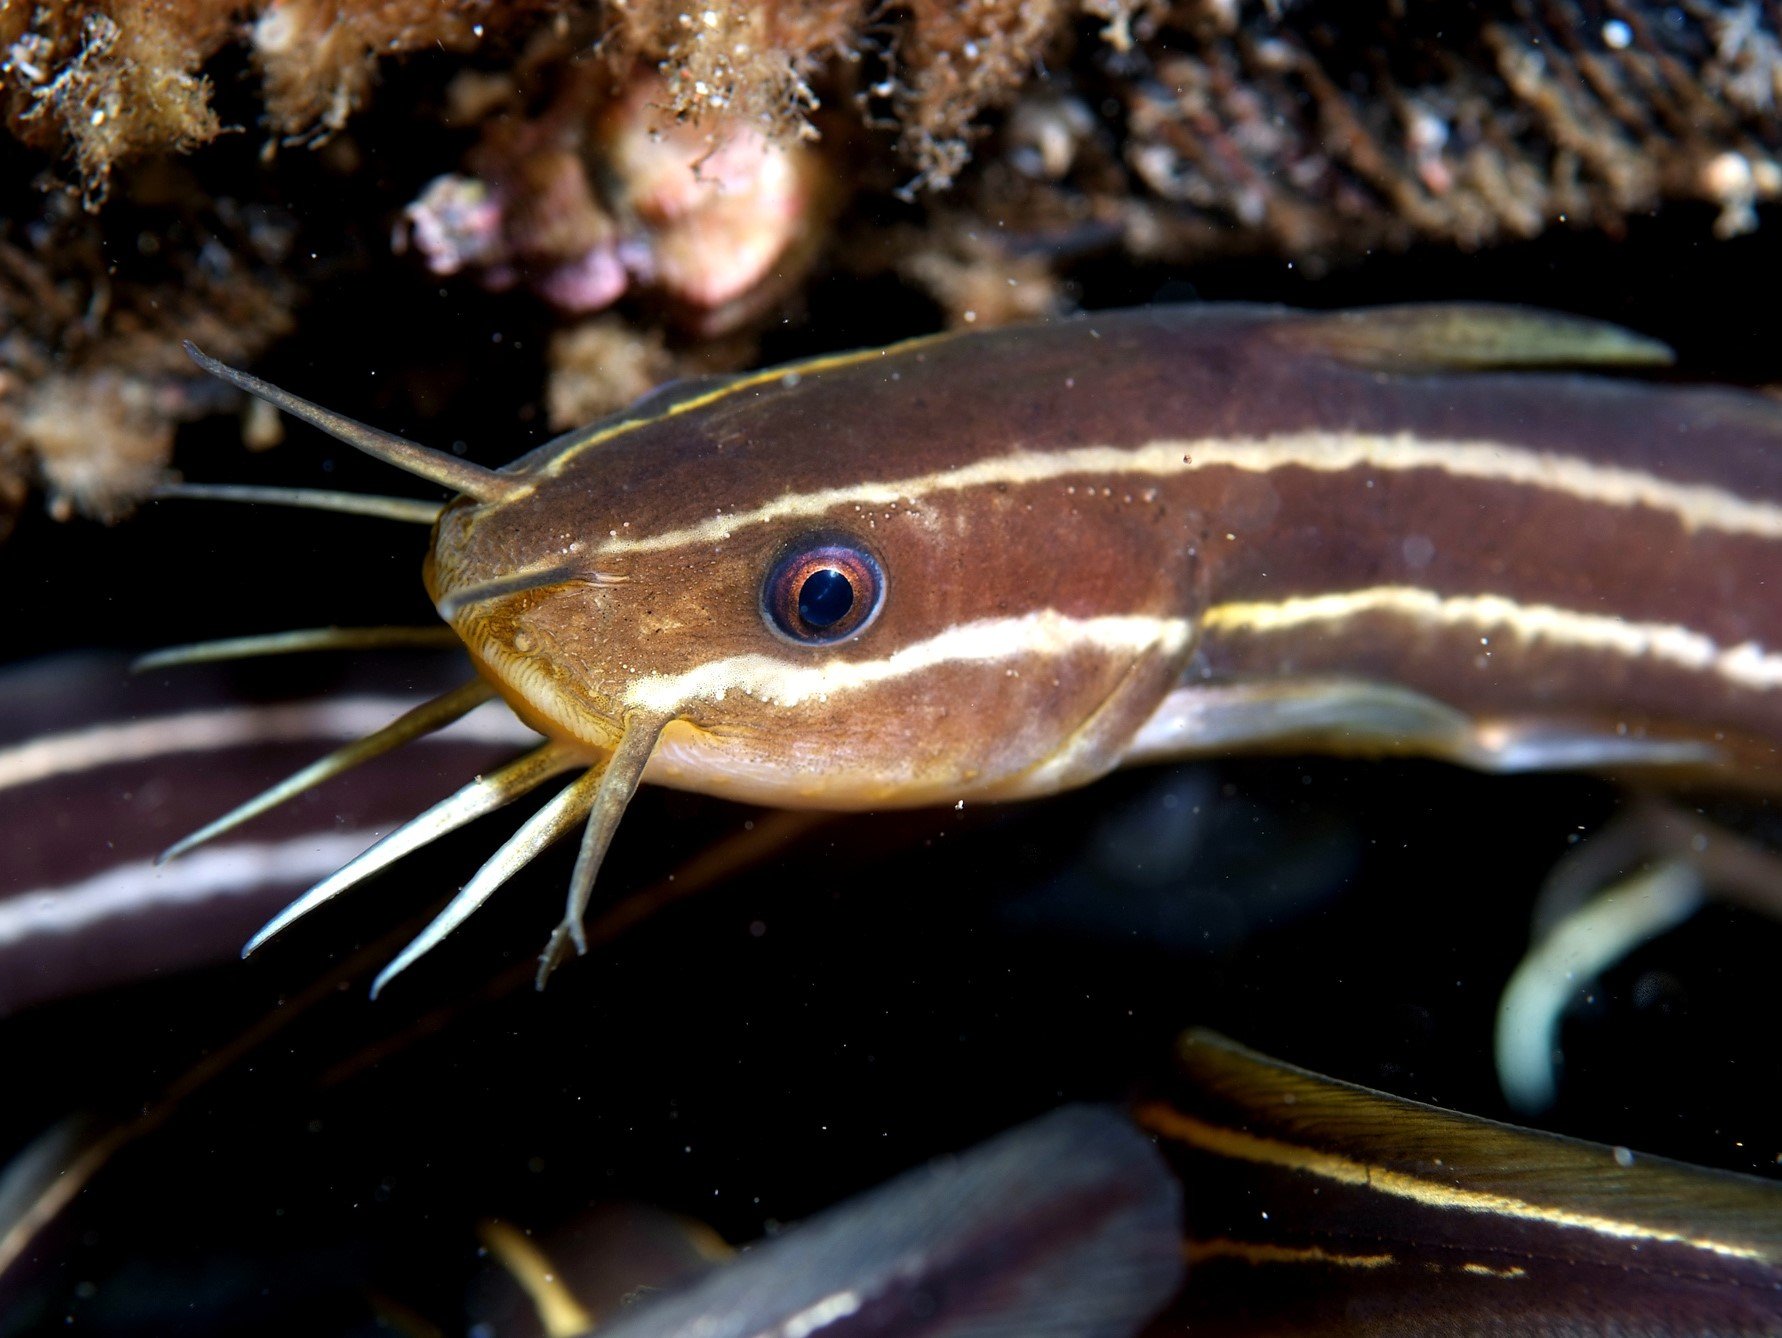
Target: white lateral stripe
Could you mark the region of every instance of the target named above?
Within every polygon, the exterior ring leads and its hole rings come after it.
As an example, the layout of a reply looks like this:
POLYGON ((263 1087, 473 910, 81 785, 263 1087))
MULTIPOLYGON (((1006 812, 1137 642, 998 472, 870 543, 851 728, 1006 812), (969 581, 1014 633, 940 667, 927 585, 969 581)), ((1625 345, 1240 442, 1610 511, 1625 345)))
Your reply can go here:
MULTIPOLYGON (((0 790, 106 766, 192 752, 212 752, 243 745, 356 739, 386 725, 416 702, 407 698, 362 696, 273 706, 231 707, 92 726, 0 749, 0 790)), ((518 721, 499 701, 484 704, 451 725, 417 742, 450 743, 536 743, 537 735, 518 721)))
POLYGON ((1224 467, 1262 473, 1292 467, 1332 473, 1367 468, 1388 473, 1431 469, 1467 479, 1515 484, 1616 508, 1648 507, 1672 515, 1686 528, 1782 539, 1782 504, 1744 497, 1713 485, 1674 481, 1646 472, 1496 441, 1424 439, 1409 433, 1386 435, 1320 430, 1261 437, 1156 441, 1137 447, 1091 446, 1052 452, 1016 452, 925 475, 787 494, 761 505, 658 534, 611 539, 597 549, 598 556, 664 550, 688 544, 723 542, 739 529, 785 519, 817 517, 843 506, 882 507, 984 486, 1015 485, 1072 477, 1168 477, 1207 468, 1224 467))
POLYGON ((1693 672, 1710 674, 1746 688, 1766 690, 1782 686, 1782 657, 1751 641, 1728 648, 1697 631, 1679 624, 1639 622, 1540 604, 1525 604, 1497 595, 1447 596, 1417 587, 1383 586, 1272 602, 1234 602, 1211 607, 1200 621, 1203 629, 1267 634, 1344 621, 1363 614, 1382 613, 1425 625, 1507 633, 1527 642, 1539 642, 1642 660, 1653 660, 1693 672))
POLYGON ((1156 650, 1171 654, 1187 645, 1193 627, 1190 619, 1136 615, 1075 618, 1047 608, 1016 618, 989 619, 958 625, 874 661, 831 660, 818 664, 804 664, 763 654, 747 654, 704 664, 680 674, 642 676, 631 684, 624 697, 627 707, 670 714, 693 700, 719 700, 732 691, 788 708, 911 676, 944 664, 994 662, 1028 655, 1057 656, 1081 650, 1133 654, 1156 650))
POLYGON ((371 830, 307 833, 278 843, 236 843, 198 852, 177 863, 157 868, 144 858, 116 865, 70 885, 11 893, 0 903, 0 948, 10 948, 35 936, 74 934, 100 921, 224 897, 245 897, 266 887, 302 884, 331 872, 373 843, 381 833, 371 830))

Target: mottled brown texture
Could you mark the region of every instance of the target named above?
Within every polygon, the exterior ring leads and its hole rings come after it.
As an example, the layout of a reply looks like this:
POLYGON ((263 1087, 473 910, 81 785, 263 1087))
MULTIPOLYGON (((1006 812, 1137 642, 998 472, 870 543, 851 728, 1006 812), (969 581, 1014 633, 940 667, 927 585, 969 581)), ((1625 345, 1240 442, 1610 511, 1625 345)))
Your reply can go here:
MULTIPOLYGON (((383 240, 421 182, 470 174, 510 194, 501 265, 460 267, 551 301, 567 321, 616 296, 644 343, 669 330, 681 366, 716 335, 750 337, 775 319, 796 326, 816 283, 875 271, 929 294, 951 326, 992 325, 1069 307, 1083 256, 1184 266, 1234 254, 1275 252, 1313 273, 1374 250, 1430 242, 1473 249, 1563 226, 1614 230, 1669 201, 1706 202, 1702 226, 1727 235, 1756 225, 1756 207, 1782 190, 1778 23, 1770 8, 1697 0, 1681 5, 1511 0, 1453 10, 1366 3, 944 3, 685 6, 326 0, 84 0, 0 8, 0 112, 19 141, 6 161, 18 184, 4 240, 23 262, 91 294, 130 293, 166 334, 212 321, 231 359, 257 353, 310 293, 351 271, 418 295, 413 255, 392 260, 383 240), (303 250, 252 273, 265 292, 208 280, 215 254, 200 228, 168 235, 153 265, 127 239, 99 260, 79 228, 31 229, 39 189, 82 186, 88 206, 125 207, 174 151, 200 154, 181 205, 193 213, 275 199, 316 222, 303 250), (714 207, 671 219, 626 176, 647 176, 652 140, 616 110, 643 81, 657 84, 648 109, 674 136, 706 137, 718 153, 735 125, 814 152, 788 190, 726 190, 714 207), (314 160, 286 143, 333 138, 331 191, 314 195, 314 160), (360 122, 380 78, 401 75, 403 93, 360 122)), ((143 353, 155 384, 35 385, 42 375, 83 376, 96 325, 81 301, 53 303, 60 325, 29 318, 28 358, 7 347, 0 513, 16 507, 41 440, 71 494, 117 510, 165 465, 173 421, 155 369, 180 367, 169 347, 143 353)), ((559 419, 576 370, 556 363, 559 419)), ((24 288, 0 306, 36 310, 24 288)))
POLYGON ((1036 88, 1010 114, 1006 147, 979 183, 975 213, 1026 218, 1031 229, 1068 246, 1082 229, 1112 229, 1130 254, 1178 263, 1236 251, 1273 251, 1319 268, 1369 249, 1433 241, 1470 248, 1536 235, 1556 225, 1621 230, 1626 220, 1672 200, 1703 201, 1718 211, 1714 231, 1724 237, 1756 227, 1754 205, 1782 194, 1782 47, 1774 8, 1699 0, 1684 5, 1527 0, 1461 7, 1304 3, 1182 7, 1163 22, 1146 15, 1130 52, 1081 52, 1075 89, 1036 88))
MULTIPOLYGON (((118 517, 164 477, 177 424, 206 415, 232 401, 215 383, 196 379, 178 341, 192 338, 226 358, 249 360, 292 327, 293 287, 281 270, 290 238, 289 222, 270 212, 231 212, 226 219, 153 205, 134 217, 140 228, 113 229, 64 197, 49 197, 39 216, 0 219, 0 516, 33 483, 41 486, 56 514, 118 517)), ((176 171, 166 193, 178 198, 184 187, 176 171)))
POLYGON ((1003 103, 1029 76, 1075 9, 1068 0, 1037 4, 1004 0, 970 7, 920 0, 881 14, 853 0, 821 0, 808 4, 754 4, 722 0, 696 7, 660 0, 611 5, 473 0, 262 0, 245 6, 208 0, 80 0, 63 6, 10 6, 0 12, 0 94, 13 133, 41 148, 68 148, 90 193, 101 199, 114 166, 132 157, 195 148, 221 131, 203 65, 231 40, 245 40, 260 74, 268 125, 277 137, 323 137, 340 131, 372 92, 379 61, 425 51, 473 52, 535 32, 541 48, 585 59, 591 53, 621 81, 641 64, 657 64, 668 80, 665 106, 672 117, 736 116, 779 136, 810 134, 809 114, 820 104, 813 84, 852 48, 882 45, 898 70, 886 92, 904 126, 904 146, 925 182, 947 184, 969 156, 967 138, 980 112, 1003 103))
POLYGON ((227 42, 245 38, 261 73, 269 127, 276 136, 324 135, 339 130, 369 92, 378 59, 431 49, 474 49, 495 26, 507 29, 531 19, 539 6, 529 3, 496 4, 489 0, 374 0, 279 0, 247 5, 205 0, 78 0, 64 5, 11 5, 0 11, 0 93, 12 132, 34 147, 68 150, 92 199, 103 199, 113 167, 133 157, 191 149, 215 137, 222 128, 211 105, 213 89, 201 69, 227 42))
POLYGON ((698 117, 673 112, 675 80, 638 72, 620 80, 596 62, 569 62, 553 74, 550 96, 528 109, 515 88, 466 158, 470 175, 437 176, 405 211, 404 238, 438 275, 472 271, 484 285, 501 290, 522 283, 566 315, 582 315, 609 307, 630 292, 646 294, 683 330, 716 337, 748 323, 803 282, 838 198, 832 157, 799 140, 774 136, 743 110, 711 107, 698 117))

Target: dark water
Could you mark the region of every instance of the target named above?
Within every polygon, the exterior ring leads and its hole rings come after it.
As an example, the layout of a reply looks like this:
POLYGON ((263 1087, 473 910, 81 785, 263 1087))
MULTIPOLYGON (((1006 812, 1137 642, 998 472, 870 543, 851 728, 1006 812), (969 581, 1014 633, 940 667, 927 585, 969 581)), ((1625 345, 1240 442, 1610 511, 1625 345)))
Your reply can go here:
MULTIPOLYGON (((471 828, 344 900, 258 959, 41 1009, 0 1022, 0 1158, 76 1110, 113 1120, 150 1108, 158 1121, 117 1153, 38 1242, 0 1332, 366 1334, 399 1312, 457 1327, 479 1218, 550 1227, 612 1197, 672 1207, 739 1241, 1071 1098, 1122 1098, 1166 1071, 1173 1036, 1199 1024, 1316 1070, 1479 1113, 1506 1116, 1489 1064, 1497 992, 1525 946, 1534 891, 1556 858, 1615 813, 1621 796, 1595 779, 1479 777, 1432 765, 1275 760, 1134 772, 1051 802, 839 820, 569 966, 538 996, 527 968, 559 910, 569 853, 545 859, 374 1006, 363 995, 376 963, 512 829, 502 817, 471 828), (170 1102, 164 1093, 264 1018, 296 1017, 170 1102), (297 998, 367 944, 383 945, 313 1003, 297 998)), ((115 529, 28 519, 0 553, 11 659, 82 648, 131 648, 296 626, 423 620, 420 531, 371 521, 164 504, 115 529)), ((1774 1176, 1781 1148, 1771 1103, 1782 926, 1716 908, 1612 970, 1567 1017, 1557 1129, 1691 1160, 1774 1176)), ((1616 319, 1675 342, 1690 374, 1756 380, 1773 369, 1782 311, 1764 301, 1776 226, 1731 244, 1710 241, 1708 215, 1680 213, 1613 239, 1569 236, 1474 257, 1382 257, 1313 284, 1276 262, 1165 276, 1086 262, 1077 275, 1084 305, 1233 297, 1326 305, 1442 297, 1529 301, 1616 319)), ((406 282, 385 293, 349 283, 323 295, 265 374, 358 417, 499 462, 545 435, 522 415, 543 354, 543 330, 515 327, 514 307, 406 282)), ((631 809, 600 886, 613 899, 653 883, 760 815, 689 796, 647 791, 631 809)), ((402 481, 303 432, 273 456, 242 460, 223 420, 191 430, 179 461, 192 478, 395 490, 402 481)), ((861 294, 840 278, 817 288, 802 324, 769 341, 772 357, 886 339, 922 328, 932 315, 905 294, 861 294)), ((317 663, 241 673, 243 693, 326 687, 330 669, 317 663)))

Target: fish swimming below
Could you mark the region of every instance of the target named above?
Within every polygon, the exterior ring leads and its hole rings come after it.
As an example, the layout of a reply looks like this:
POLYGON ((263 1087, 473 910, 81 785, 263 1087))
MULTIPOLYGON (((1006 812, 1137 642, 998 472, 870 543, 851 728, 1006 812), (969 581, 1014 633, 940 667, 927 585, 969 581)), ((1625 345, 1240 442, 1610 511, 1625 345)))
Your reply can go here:
MULTIPOLYGON (((184 850, 363 760, 441 727, 497 694, 545 741, 393 832, 294 902, 249 943, 251 948, 400 856, 558 777, 571 776, 378 978, 373 992, 439 942, 542 849, 583 827, 565 913, 540 962, 540 983, 580 937, 597 870, 635 788, 644 780, 768 805, 855 810, 1053 794, 1134 763, 1261 749, 1428 756, 1495 771, 1584 767, 1774 784, 1782 703, 1782 411, 1754 393, 1607 375, 1666 363, 1663 345, 1596 322, 1513 308, 1438 305, 1323 315, 1244 305, 1139 308, 826 357, 725 381, 672 385, 617 416, 492 470, 376 432, 202 356, 205 368, 370 453, 457 492, 438 512, 391 498, 383 515, 433 521, 424 581, 478 675, 182 841, 184 850)), ((271 648, 325 647, 327 635, 287 634, 271 648)))

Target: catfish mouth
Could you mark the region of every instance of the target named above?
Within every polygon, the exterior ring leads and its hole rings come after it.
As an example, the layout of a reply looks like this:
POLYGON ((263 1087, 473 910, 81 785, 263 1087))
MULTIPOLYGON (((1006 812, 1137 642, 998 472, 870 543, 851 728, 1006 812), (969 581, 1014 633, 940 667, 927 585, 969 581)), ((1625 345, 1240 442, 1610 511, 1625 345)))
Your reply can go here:
POLYGON ((554 742, 605 754, 615 748, 626 730, 629 713, 621 701, 591 688, 578 676, 555 672, 550 661, 517 651, 484 620, 473 618, 468 626, 456 626, 478 674, 488 681, 527 726, 554 742))
POLYGON ((547 738, 600 752, 611 752, 625 732, 628 711, 619 700, 587 686, 587 675, 563 671, 550 660, 533 655, 526 634, 501 606, 513 601, 575 586, 604 588, 628 584, 628 576, 591 569, 582 559, 543 564, 490 580, 441 590, 434 594, 435 609, 457 634, 478 671, 499 693, 526 725, 547 738))
POLYGON ((209 358, 188 341, 184 347, 199 365, 230 384, 286 411, 356 448, 460 495, 441 509, 393 499, 372 499, 368 506, 330 494, 328 509, 368 512, 433 525, 433 536, 422 574, 439 613, 465 646, 479 675, 305 768, 169 849, 168 857, 221 833, 351 767, 453 723, 499 692, 545 741, 520 758, 472 781, 402 825, 296 899, 249 941, 249 952, 283 928, 406 854, 570 771, 580 773, 524 822, 426 928, 378 975, 372 995, 444 938, 504 883, 552 843, 585 823, 564 913, 539 961, 538 985, 570 950, 585 952, 589 946, 582 923, 600 864, 658 742, 678 712, 635 710, 579 687, 564 663, 530 655, 515 606, 501 604, 559 587, 616 585, 627 579, 565 559, 581 552, 579 543, 528 566, 507 566, 495 580, 462 582, 476 507, 508 504, 532 493, 536 483, 521 469, 490 470, 352 421, 209 358))

